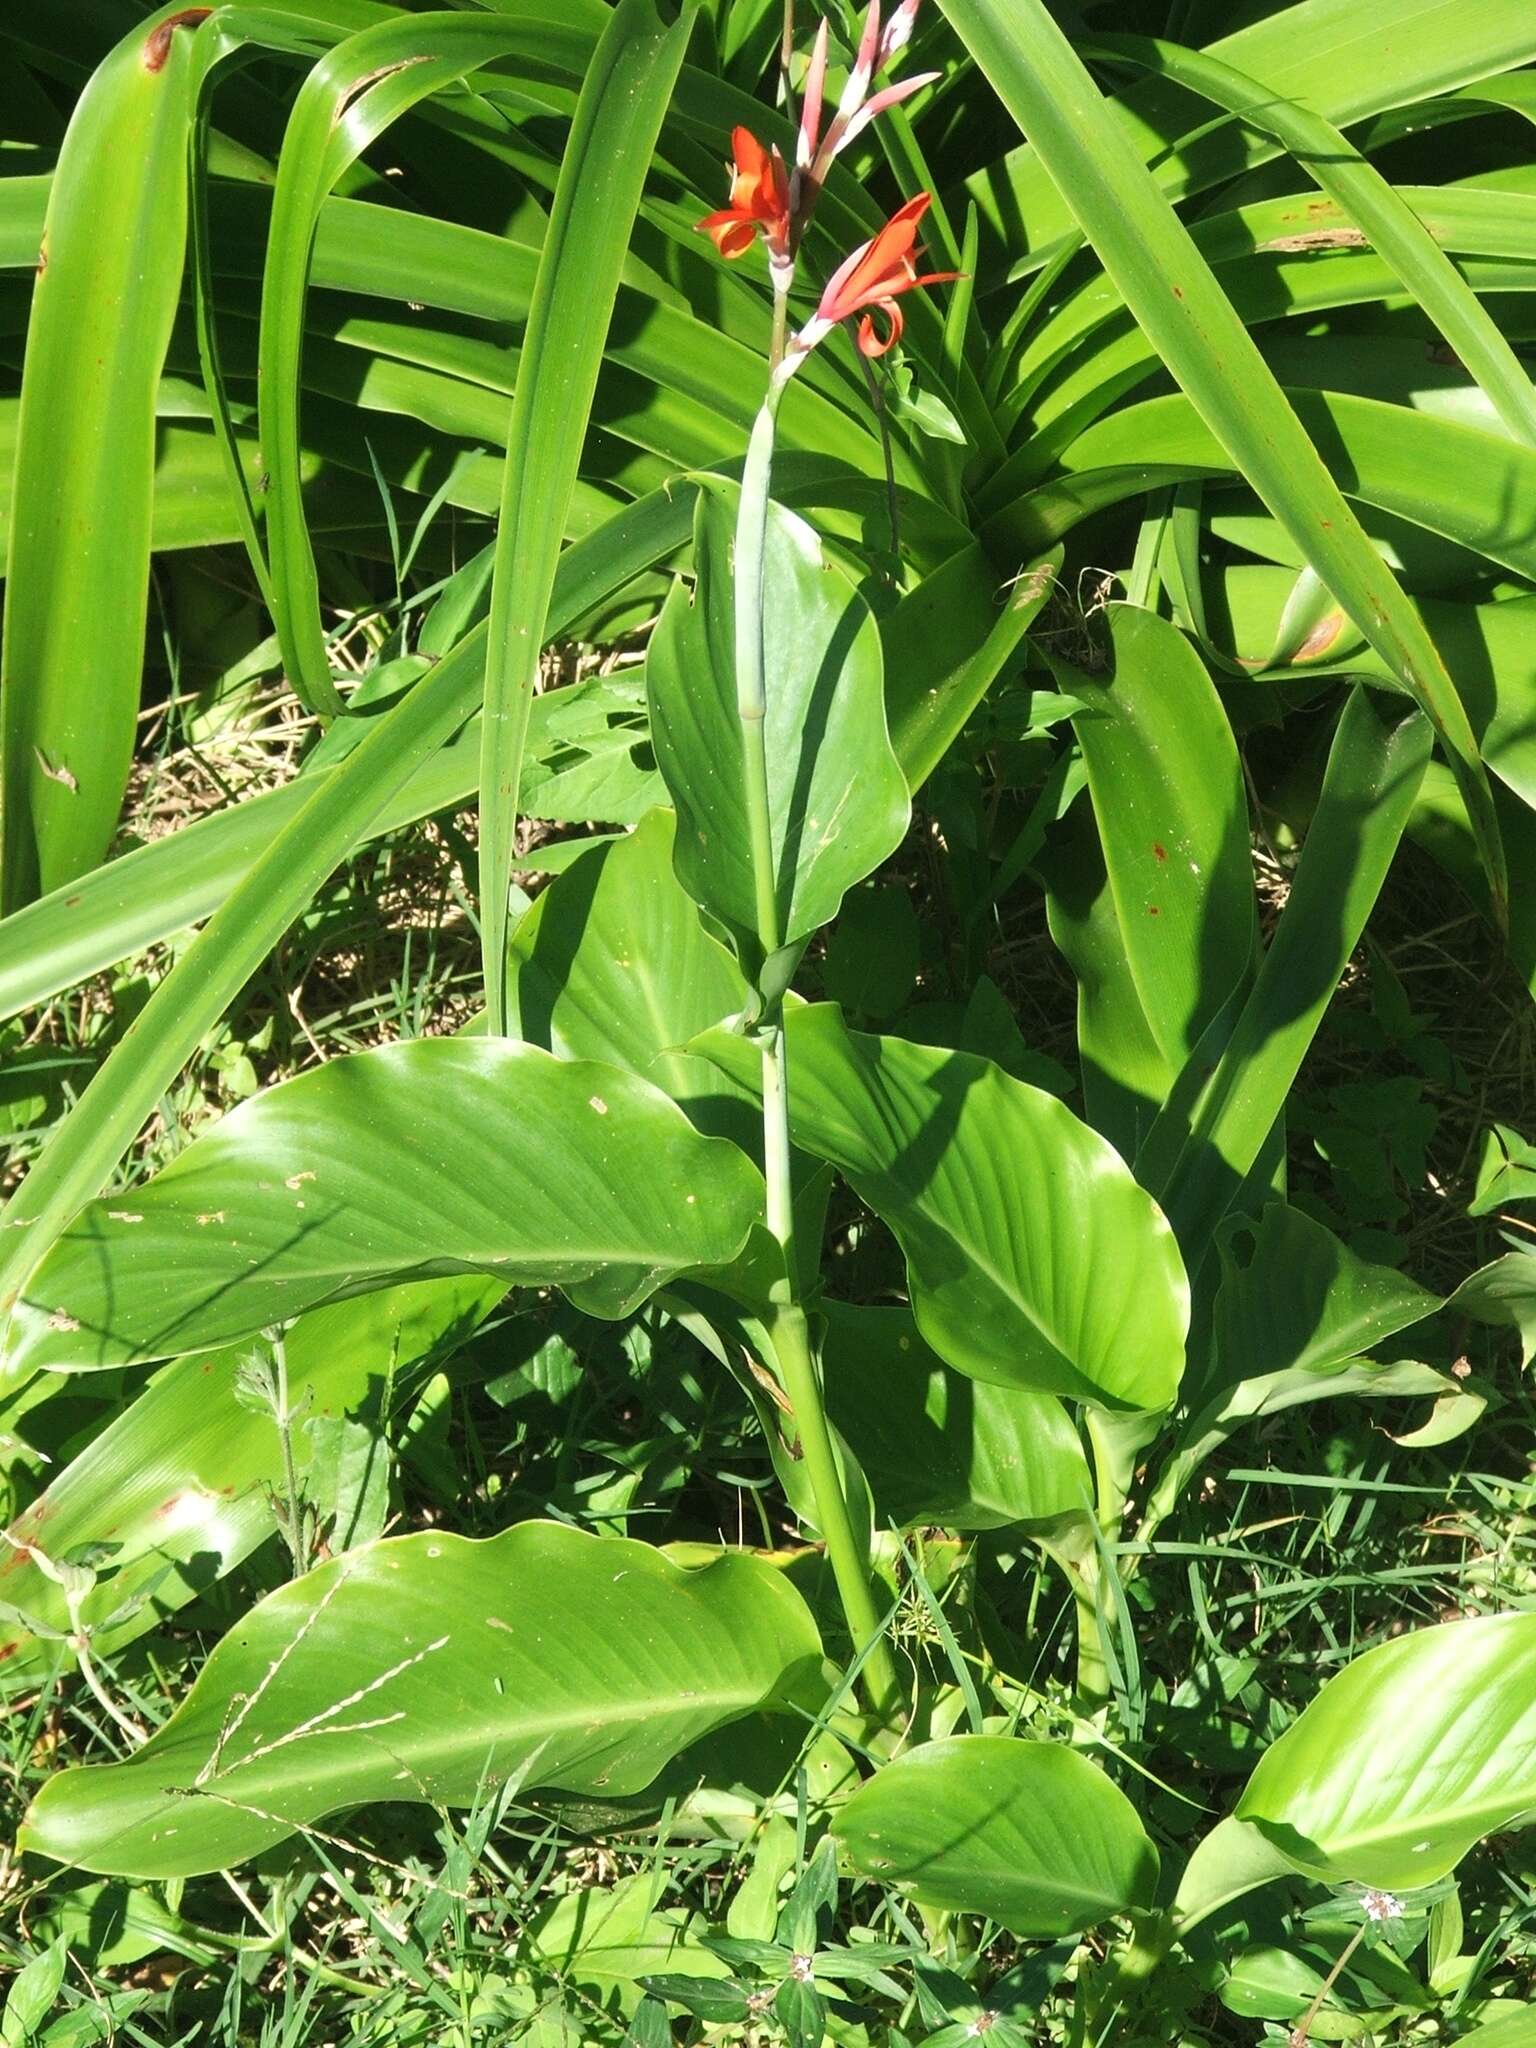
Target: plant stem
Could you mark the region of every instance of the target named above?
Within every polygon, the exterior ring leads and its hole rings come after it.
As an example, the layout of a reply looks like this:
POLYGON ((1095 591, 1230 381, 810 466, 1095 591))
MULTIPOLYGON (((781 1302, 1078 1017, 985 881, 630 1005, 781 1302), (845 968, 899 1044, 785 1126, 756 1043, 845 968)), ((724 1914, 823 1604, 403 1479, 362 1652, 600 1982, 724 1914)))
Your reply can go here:
POLYGON ((117 1727, 138 1747, 148 1740, 147 1730, 115 1704, 101 1680, 90 1654, 88 1640, 84 1630, 80 1629, 72 1639, 80 1673, 95 1698, 117 1727))
POLYGON ((754 881, 757 935, 766 960, 781 945, 766 747, 766 687, 764 669, 764 560, 777 394, 772 388, 754 423, 743 470, 735 552, 735 643, 738 710, 743 736, 744 790, 754 881))
POLYGON ((882 1632, 871 1584, 867 1556, 854 1530, 826 1417, 821 1385, 804 1312, 798 1302, 788 1301, 776 1311, 771 1326, 773 1346, 798 1433, 800 1447, 816 1503, 817 1514, 843 1611, 856 1650, 867 1649, 861 1679, 873 1711, 883 1718, 893 1713, 901 1696, 894 1661, 882 1632))
MULTIPOLYGON (((784 1390, 790 1402, 823 1538, 855 1649, 868 1647, 862 1676, 867 1695, 877 1714, 890 1714, 899 1696, 894 1662, 881 1634, 865 1551, 854 1529, 826 1416, 819 1376, 800 1296, 791 1172, 786 1044, 780 999, 773 999, 762 1021, 763 1125, 767 1225, 783 1251, 783 1278, 774 1286, 768 1329, 784 1390)), ((767 705, 764 648, 764 567, 771 473, 779 386, 774 382, 754 425, 743 470, 735 552, 735 641, 738 705, 743 741, 743 794, 751 847, 758 942, 766 962, 782 947, 765 728, 767 705)), ((781 355, 784 292, 775 292, 775 350, 781 355)))
POLYGON ((789 107, 790 102, 790 67, 794 52, 796 28, 795 19, 795 0, 784 0, 782 29, 781 33, 779 57, 778 101, 781 106, 789 107))
POLYGON ((311 1563, 305 1519, 306 1506, 301 1493, 294 1451, 285 1341, 281 1331, 272 1335, 273 1359, 274 1413, 282 1451, 286 1497, 286 1515, 283 1532, 290 1552, 295 1577, 304 1577, 311 1563))

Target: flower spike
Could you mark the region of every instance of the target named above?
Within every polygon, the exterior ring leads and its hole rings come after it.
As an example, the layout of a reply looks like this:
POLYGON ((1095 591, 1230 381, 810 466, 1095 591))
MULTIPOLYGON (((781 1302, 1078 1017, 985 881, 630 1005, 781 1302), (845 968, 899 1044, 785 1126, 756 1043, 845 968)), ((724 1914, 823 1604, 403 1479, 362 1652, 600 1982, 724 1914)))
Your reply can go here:
POLYGON ((853 252, 828 281, 815 315, 792 340, 778 375, 784 379, 840 322, 862 313, 856 340, 861 353, 872 359, 884 355, 900 340, 905 318, 898 297, 918 287, 957 280, 958 272, 919 273, 918 229, 933 200, 926 192, 906 203, 872 239, 853 252), (876 315, 885 324, 883 333, 876 323, 876 315))

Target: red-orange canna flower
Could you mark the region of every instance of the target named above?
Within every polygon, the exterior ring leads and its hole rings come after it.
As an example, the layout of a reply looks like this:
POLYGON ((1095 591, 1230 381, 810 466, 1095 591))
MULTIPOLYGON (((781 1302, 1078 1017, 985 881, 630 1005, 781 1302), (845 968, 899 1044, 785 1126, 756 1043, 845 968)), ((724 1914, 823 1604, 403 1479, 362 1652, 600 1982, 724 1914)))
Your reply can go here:
POLYGON ((730 260, 747 252, 761 227, 772 259, 780 263, 789 261, 791 228, 790 186, 786 168, 777 148, 766 151, 749 130, 738 125, 732 135, 734 166, 729 205, 698 222, 696 228, 709 234, 721 256, 730 260))
POLYGON ((830 278, 815 315, 795 339, 791 350, 797 358, 816 346, 835 325, 863 311, 856 342, 866 357, 882 356, 899 341, 905 323, 898 296, 918 287, 956 280, 959 272, 919 273, 918 227, 932 203, 931 195, 923 193, 906 203, 871 240, 854 252, 830 278), (885 333, 878 331, 874 314, 884 317, 885 333))

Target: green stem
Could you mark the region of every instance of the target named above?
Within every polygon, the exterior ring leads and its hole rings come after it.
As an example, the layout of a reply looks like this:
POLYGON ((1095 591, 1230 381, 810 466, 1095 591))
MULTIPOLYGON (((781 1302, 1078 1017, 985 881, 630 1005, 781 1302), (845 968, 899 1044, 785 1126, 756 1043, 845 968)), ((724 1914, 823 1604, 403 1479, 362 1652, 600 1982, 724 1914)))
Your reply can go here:
POLYGON ((1090 1718, 1108 1705, 1112 1691, 1104 1644, 1106 1632, 1113 1624, 1113 1614, 1108 1605, 1108 1589, 1097 1553, 1090 1553, 1068 1568, 1074 1601, 1077 1647, 1075 1685, 1077 1711, 1090 1718))
POLYGON ((735 642, 738 713, 742 725, 744 794, 754 879, 757 934, 765 960, 781 946, 766 745, 766 690, 764 651, 764 562, 777 395, 772 388, 754 423, 743 470, 735 549, 735 642))
POLYGON ((789 1399, 827 1553, 845 1617, 856 1650, 866 1650, 861 1679, 870 1707, 881 1719, 892 1715, 900 1699, 900 1689, 893 1657, 883 1634, 873 1594, 866 1554, 853 1527, 825 1411, 820 1380, 803 1309, 792 1300, 776 1310, 769 1329, 784 1388, 789 1399))
MULTIPOLYGON (((775 1285, 768 1329, 784 1390, 790 1402, 822 1534, 855 1649, 867 1649, 863 1675, 866 1694, 876 1714, 891 1714, 900 1698, 894 1663, 883 1637, 870 1579, 868 1556, 854 1529, 825 1411, 820 1380, 800 1296, 791 1172, 786 1042, 780 1001, 775 997, 762 1021, 764 1171, 767 1225, 783 1251, 783 1279, 775 1285)), ((764 647, 764 566, 778 387, 773 381, 753 429, 743 470, 735 552, 735 641, 738 705, 743 741, 743 792, 753 866, 757 937, 765 963, 782 948, 765 729, 767 704, 764 647)), ((784 293, 775 293, 775 350, 781 352, 784 293)))

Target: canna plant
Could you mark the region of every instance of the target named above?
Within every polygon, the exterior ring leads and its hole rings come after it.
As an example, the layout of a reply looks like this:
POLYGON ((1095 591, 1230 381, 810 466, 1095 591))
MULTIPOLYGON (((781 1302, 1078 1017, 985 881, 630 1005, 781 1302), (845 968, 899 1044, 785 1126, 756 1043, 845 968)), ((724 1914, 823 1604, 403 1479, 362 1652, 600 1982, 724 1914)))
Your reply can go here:
MULTIPOLYGON (((757 1935, 713 1936, 711 1975, 634 1970, 611 2030, 762 2019, 809 2043, 846 2022, 831 1994, 895 1959, 828 1942, 839 1871, 916 1905, 931 1953, 905 1998, 935 2041, 1022 2039, 1063 1971, 1095 2040, 1163 2038, 1250 1935, 1249 1893, 1331 1887, 1366 1932, 1429 1910, 1469 1849, 1534 1808, 1532 1617, 1482 1614, 1374 1645, 1326 1679, 1198 1840, 1152 1826, 1136 1612, 1161 1533, 1244 1425, 1315 1401, 1432 1402, 1427 1442, 1475 1428, 1492 1394, 1447 1356, 1447 1331, 1528 1329, 1530 1255, 1510 1250, 1444 1293, 1375 1262, 1285 1196, 1286 1103, 1406 831, 1432 836, 1527 967, 1517 850, 1528 832, 1530 381, 1482 291, 1525 290, 1528 178, 1403 198, 1339 132, 1519 99, 1536 35, 1522 11, 1479 1, 1451 33, 1423 6, 1369 85, 1329 74, 1349 10, 1306 0, 1199 52, 1122 35, 1075 48, 1038 0, 906 0, 794 41, 794 7, 538 4, 443 14, 334 0, 136 19, 81 98, 51 173, 5 181, 12 248, 45 246, 18 393, 4 667, 5 900, 0 985, 18 1012, 156 940, 201 925, 29 1166, 0 1238, 6 1424, 16 1449, 0 1679, 100 1670, 280 1534, 295 1570, 223 1635, 173 1714, 115 1761, 60 1771, 30 1807, 21 1848, 77 1870, 158 1884, 236 1869, 380 1801, 464 1808, 492 1793, 638 1830, 753 1786, 760 1851, 793 1819, 803 1874, 757 1935), (544 1313, 688 1348, 759 1427, 799 1543, 647 1542, 532 1514, 476 1540, 433 1527, 386 1535, 393 1392, 492 1328, 510 1289, 544 1313), (141 1125, 338 865, 369 837, 458 806, 477 795, 484 1011, 468 1029, 348 1054, 252 1095, 143 1180, 111 1186, 141 1125), (942 1027, 880 997, 885 928, 858 927, 912 833, 1026 673, 1045 722, 997 730, 1051 756, 999 868, 1034 880, 1078 990, 1079 1111, 980 975, 942 1027), (151 550, 238 543, 317 741, 294 782, 102 865, 127 778, 151 550), (399 586, 397 491, 481 518, 483 552, 438 563, 375 676, 342 694, 321 588, 340 541, 377 536, 382 483, 399 586), (1261 942, 1242 741, 1263 717, 1304 716, 1340 682, 1284 907, 1261 942), (1388 397, 1342 385, 1348 328, 1282 379, 1250 328, 1288 265, 1300 311, 1367 306, 1388 397), (536 690, 540 653, 633 600, 653 614, 637 691, 536 690), (383 138, 411 164, 517 174, 505 233, 390 205, 383 138), (1059 588, 1079 527, 1139 498, 1123 601, 1062 628, 1059 588), (1065 1589, 1073 1618, 1061 1669, 1032 1679, 1039 1644, 975 1593, 998 1570, 1065 1589), (56 1390, 94 1377, 132 1394, 46 1485, 28 1467, 56 1390), (1462 419, 1394 402, 1417 387, 1391 343, 1406 298, 1456 349, 1462 419), (515 886, 525 819, 628 827, 583 835, 530 905, 515 886), (1035 2004, 974 1982, 994 1928, 1041 1950, 1035 2004), (106 303, 92 242, 144 216, 155 256, 106 303), (1028 145, 973 162, 958 89, 1028 145), (847 1284, 849 1242, 894 1245, 873 1291, 847 1284), (698 218, 711 158, 730 147, 728 204, 698 218), (1105 101, 1082 56, 1152 82, 1105 101), (342 396, 405 429, 368 450, 342 396), (1220 189, 1220 210, 1185 224, 1170 202, 1220 189), (1285 153, 1325 194, 1297 214, 1285 153), (74 683, 82 651, 103 666, 89 714, 74 683), (932 1640, 901 1633, 914 1594, 931 1606, 932 1640), (125 187, 120 139, 149 118, 125 187)), ((39 76, 62 54, 36 29, 20 41, 39 76)))

